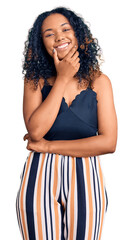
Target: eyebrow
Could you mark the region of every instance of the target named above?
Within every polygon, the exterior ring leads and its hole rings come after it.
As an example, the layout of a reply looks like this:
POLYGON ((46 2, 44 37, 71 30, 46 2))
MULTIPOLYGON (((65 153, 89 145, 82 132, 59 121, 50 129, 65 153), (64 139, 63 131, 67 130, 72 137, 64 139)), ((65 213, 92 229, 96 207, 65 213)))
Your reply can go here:
MULTIPOLYGON (((46 31, 50 31, 54 29, 50 28, 48 29, 47 29, 41 33, 43 33, 43 35, 46 31)), ((68 23, 64 23, 59 26, 62 26, 66 24, 70 24, 68 23)))

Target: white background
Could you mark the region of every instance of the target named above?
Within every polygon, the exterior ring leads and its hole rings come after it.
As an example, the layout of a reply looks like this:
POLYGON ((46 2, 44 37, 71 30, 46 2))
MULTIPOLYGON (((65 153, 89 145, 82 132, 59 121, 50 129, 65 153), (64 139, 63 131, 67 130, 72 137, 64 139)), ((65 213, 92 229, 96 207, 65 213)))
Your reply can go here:
POLYGON ((104 0, 78 1, 74 2, 70 1, 37 1, 29 0, 17 1, 5 1, 1 7, 0 22, 0 63, 1 69, 0 73, 1 81, 1 92, 0 97, 1 111, 1 127, 0 134, 1 132, 0 185, 0 235, 2 240, 21 240, 21 236, 19 231, 16 214, 15 205, 16 196, 20 182, 20 174, 27 156, 29 152, 26 148, 27 141, 23 142, 23 136, 27 133, 24 123, 22 111, 23 91, 22 66, 24 43, 27 38, 28 31, 31 27, 36 17, 41 13, 50 10, 55 7, 60 6, 70 7, 69 8, 82 16, 89 25, 92 32, 93 36, 97 38, 102 49, 105 61, 102 66, 102 70, 110 79, 112 84, 115 104, 118 121, 118 138, 116 152, 112 154, 101 155, 101 161, 102 167, 106 181, 107 190, 109 201, 108 211, 104 223, 102 240, 127 240, 133 239, 133 229, 132 225, 133 213, 133 196, 132 192, 133 174, 133 160, 132 127, 133 121, 132 108, 133 94, 132 83, 133 79, 132 68, 133 63, 132 58, 133 52, 132 48, 133 36, 132 32, 133 28, 132 25, 133 19, 131 19, 132 12, 131 1, 114 0, 108 1, 104 0))

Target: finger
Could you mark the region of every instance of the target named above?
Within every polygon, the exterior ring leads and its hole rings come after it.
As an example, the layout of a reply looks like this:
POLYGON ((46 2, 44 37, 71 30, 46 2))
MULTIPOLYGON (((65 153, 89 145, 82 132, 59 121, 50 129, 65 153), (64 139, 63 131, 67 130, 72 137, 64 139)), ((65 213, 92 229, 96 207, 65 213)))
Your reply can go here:
POLYGON ((79 56, 77 59, 75 59, 74 63, 73 61, 73 66, 75 66, 79 63, 80 64, 79 62, 80 60, 79 56))
POLYGON ((23 138, 24 142, 29 136, 29 134, 25 134, 23 138))
POLYGON ((76 44, 68 53, 68 54, 63 58, 67 60, 72 58, 75 52, 77 51, 78 47, 76 44))
POLYGON ((54 47, 53 52, 53 57, 55 65, 59 63, 60 60, 59 60, 56 49, 54 47))
POLYGON ((77 50, 71 59, 73 61, 74 61, 78 58, 79 54, 79 52, 77 50))
POLYGON ((80 63, 78 63, 76 67, 77 71, 77 73, 80 67, 80 63))
POLYGON ((31 150, 33 149, 29 147, 29 146, 25 147, 29 150, 31 150))
POLYGON ((26 148, 29 150, 32 150, 32 148, 31 144, 28 143, 26 148))
POLYGON ((74 66, 74 67, 76 71, 76 73, 77 73, 80 67, 80 63, 78 63, 78 64, 74 66))

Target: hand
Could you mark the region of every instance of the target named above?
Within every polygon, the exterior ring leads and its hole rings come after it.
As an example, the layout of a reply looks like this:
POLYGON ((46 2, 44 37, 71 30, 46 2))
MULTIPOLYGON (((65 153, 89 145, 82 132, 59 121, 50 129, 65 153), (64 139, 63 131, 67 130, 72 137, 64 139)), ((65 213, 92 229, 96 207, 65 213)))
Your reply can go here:
POLYGON ((44 152, 42 153, 48 152, 48 145, 49 141, 43 138, 41 140, 37 141, 30 140, 32 139, 30 138, 28 133, 24 135, 23 139, 25 142, 26 138, 28 140, 27 147, 25 147, 29 150, 39 152, 44 152))
POLYGON ((81 59, 77 56, 79 56, 79 52, 77 50, 77 45, 76 48, 74 46, 63 59, 64 60, 59 60, 57 53, 57 51, 55 48, 55 53, 53 53, 54 63, 56 68, 57 74, 57 76, 59 76, 67 78, 69 82, 69 79, 72 79, 74 75, 78 72, 80 65, 79 60, 81 59))

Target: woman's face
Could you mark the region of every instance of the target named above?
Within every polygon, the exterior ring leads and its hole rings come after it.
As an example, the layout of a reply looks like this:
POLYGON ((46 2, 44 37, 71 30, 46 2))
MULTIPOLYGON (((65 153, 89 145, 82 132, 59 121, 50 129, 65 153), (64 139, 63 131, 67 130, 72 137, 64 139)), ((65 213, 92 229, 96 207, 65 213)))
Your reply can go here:
POLYGON ((58 57, 60 60, 64 58, 66 55, 75 44, 78 45, 78 42, 76 36, 75 38, 75 33, 67 18, 64 15, 56 13, 54 14, 52 14, 46 18, 43 22, 41 30, 43 42, 48 53, 53 57, 53 48, 55 48, 57 52, 58 57), (63 46, 63 43, 64 44, 66 45, 63 46), (61 46, 62 44, 62 48, 60 48, 61 46))

